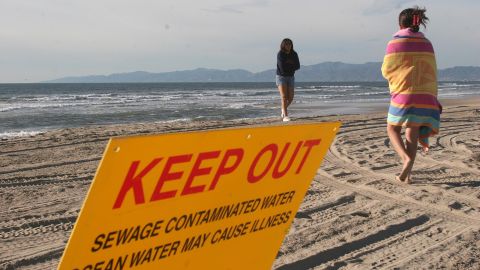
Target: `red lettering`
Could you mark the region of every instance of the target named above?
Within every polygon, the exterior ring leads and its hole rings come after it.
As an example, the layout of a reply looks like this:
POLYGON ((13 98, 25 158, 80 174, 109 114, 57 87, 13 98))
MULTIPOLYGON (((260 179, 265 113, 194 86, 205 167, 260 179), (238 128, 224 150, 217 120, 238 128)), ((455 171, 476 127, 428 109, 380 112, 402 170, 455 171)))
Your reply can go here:
POLYGON ((279 171, 279 168, 281 164, 290 145, 290 143, 287 143, 283 149, 283 150, 273 170, 272 174, 273 178, 279 178, 285 175, 291 167, 298 153, 303 142, 301 141, 299 142, 298 142, 296 147, 286 167, 283 171, 279 171))
POLYGON ((310 153, 311 148, 315 146, 320 144, 321 140, 319 139, 315 139, 317 140, 309 140, 305 142, 303 146, 308 148, 296 172, 296 174, 300 174, 299 173, 303 167, 304 164, 307 158, 310 153))
POLYGON ((192 154, 188 154, 186 155, 182 155, 169 157, 166 163, 162 173, 152 194, 151 201, 155 201, 175 197, 177 190, 166 191, 162 192, 161 191, 165 182, 168 181, 176 180, 180 179, 183 175, 183 171, 175 172, 169 172, 174 164, 189 162, 192 158, 192 154))
MULTIPOLYGON (((192 160, 194 154, 186 154, 168 157, 156 184, 151 194, 150 202, 172 198, 176 196, 182 196, 205 192, 208 184, 210 181, 209 190, 214 190, 218 184, 220 178, 232 173, 239 167, 244 155, 244 149, 240 148, 235 148, 226 150, 217 168, 214 177, 209 178, 213 171, 218 163, 208 160, 217 160, 220 156, 222 152, 221 150, 199 153, 194 163, 192 160), (168 181, 175 181, 180 180, 176 187, 165 187, 168 181), (188 164, 180 165, 180 164, 193 162, 193 164, 188 164), (188 178, 182 177, 188 173, 188 178), (206 179, 203 181, 199 180, 198 178, 206 179)), ((262 148, 255 157, 249 168, 247 175, 247 180, 250 184, 258 182, 265 177, 268 173, 272 173, 272 177, 275 179, 281 178, 289 172, 299 156, 300 149, 305 148, 305 152, 297 168, 295 173, 299 174, 302 170, 311 152, 312 148, 320 144, 321 139, 314 139, 305 141, 298 141, 293 150, 291 142, 285 143, 280 154, 278 145, 273 143, 262 148)), ((121 207, 127 195, 131 190, 134 202, 137 205, 145 203, 145 198, 143 182, 144 177, 154 169, 164 158, 154 158, 144 169, 140 168, 140 161, 133 161, 130 166, 113 206, 114 209, 121 207)))
POLYGON ((135 204, 141 204, 145 202, 143 189, 142 182, 142 178, 160 162, 163 158, 159 158, 152 160, 137 176, 135 174, 139 165, 140 161, 133 161, 128 172, 121 188, 118 194, 115 202, 113 206, 113 209, 119 208, 122 204, 126 194, 130 189, 133 189, 134 195, 135 204))
POLYGON ((220 153, 220 151, 215 151, 211 152, 206 152, 200 153, 191 171, 183 190, 181 194, 181 195, 185 195, 202 192, 204 191, 205 185, 192 186, 193 179, 197 176, 206 175, 210 174, 212 167, 200 168, 202 161, 208 159, 213 159, 218 157, 220 153))
POLYGON ((235 148, 237 149, 231 149, 227 150, 216 172, 211 184, 209 188, 209 190, 211 190, 215 189, 216 185, 217 185, 218 181, 222 175, 230 174, 232 172, 238 167, 240 163, 243 158, 244 152, 244 150, 240 148, 235 148), (228 167, 227 167, 230 157, 236 157, 236 158, 232 166, 228 167))
POLYGON ((278 148, 276 144, 269 144, 260 151, 255 158, 249 169, 248 175, 247 178, 248 182, 253 183, 257 182, 267 174, 271 167, 272 166, 277 154, 278 150, 278 148), (254 175, 254 169, 256 168, 257 164, 260 159, 268 150, 272 153, 270 159, 267 166, 265 168, 262 173, 261 173, 257 176, 254 175))

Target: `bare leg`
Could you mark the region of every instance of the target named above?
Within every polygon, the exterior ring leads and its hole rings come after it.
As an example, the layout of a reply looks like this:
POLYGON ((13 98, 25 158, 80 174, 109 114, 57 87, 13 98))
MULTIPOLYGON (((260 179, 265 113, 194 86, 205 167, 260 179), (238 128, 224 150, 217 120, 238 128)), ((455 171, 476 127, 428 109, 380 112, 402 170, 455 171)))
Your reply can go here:
POLYGON ((402 160, 403 164, 402 173, 396 178, 401 181, 405 181, 408 176, 408 175, 411 170, 412 165, 413 167, 413 162, 412 162, 401 137, 401 131, 402 127, 398 126, 388 125, 387 128, 387 132, 391 143, 393 147, 402 160))
POLYGON ((288 101, 288 90, 287 85, 283 84, 280 84, 278 87, 280 93, 281 99, 281 103, 282 117, 284 116, 288 116, 287 108, 289 104, 288 101))
POLYGON ((407 183, 411 182, 410 176, 416 156, 418 143, 419 133, 419 127, 407 127, 405 132, 406 142, 405 140, 406 146, 406 150, 410 159, 410 161, 411 165, 407 168, 405 168, 409 171, 404 173, 406 173, 406 177, 407 183))
POLYGON ((294 94, 294 89, 293 87, 289 87, 287 93, 287 98, 288 100, 287 107, 293 102, 294 94))

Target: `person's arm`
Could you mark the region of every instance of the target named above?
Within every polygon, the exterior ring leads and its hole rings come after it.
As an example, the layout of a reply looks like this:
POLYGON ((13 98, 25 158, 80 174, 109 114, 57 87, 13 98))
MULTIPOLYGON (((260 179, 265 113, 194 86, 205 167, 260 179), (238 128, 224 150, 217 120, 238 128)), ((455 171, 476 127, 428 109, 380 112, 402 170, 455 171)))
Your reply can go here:
POLYGON ((384 59, 382 63, 381 70, 381 71, 383 78, 387 79, 387 74, 386 70, 387 70, 386 58, 384 56, 384 59))
POLYGON ((387 45, 386 54, 385 54, 382 64, 381 68, 381 72, 383 77, 388 80, 387 75, 388 63, 387 58, 388 44, 387 45))
POLYGON ((295 51, 295 64, 294 69, 296 70, 300 69, 300 64, 298 55, 295 51))
POLYGON ((280 71, 281 74, 285 74, 286 56, 284 55, 280 52, 278 52, 277 57, 277 66, 280 71))

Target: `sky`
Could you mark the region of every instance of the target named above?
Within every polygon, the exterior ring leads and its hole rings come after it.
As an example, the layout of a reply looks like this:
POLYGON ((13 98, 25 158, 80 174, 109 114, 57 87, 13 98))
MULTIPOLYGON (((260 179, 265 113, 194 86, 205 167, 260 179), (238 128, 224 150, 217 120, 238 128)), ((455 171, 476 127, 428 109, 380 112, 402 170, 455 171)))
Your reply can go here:
POLYGON ((70 76, 101 75, 136 71, 163 72, 200 68, 229 69, 244 69, 255 72, 276 68, 276 54, 282 39, 288 37, 292 39, 302 65, 311 65, 328 61, 338 61, 357 64, 382 61, 386 44, 398 28, 398 15, 401 10, 417 5, 428 8, 426 15, 431 19, 426 29, 421 29, 434 45, 439 69, 457 66, 480 66, 480 22, 477 18, 480 7, 480 0, 425 0, 419 1, 401 0, 236 0, 0 0, 0 83, 35 82, 70 76))

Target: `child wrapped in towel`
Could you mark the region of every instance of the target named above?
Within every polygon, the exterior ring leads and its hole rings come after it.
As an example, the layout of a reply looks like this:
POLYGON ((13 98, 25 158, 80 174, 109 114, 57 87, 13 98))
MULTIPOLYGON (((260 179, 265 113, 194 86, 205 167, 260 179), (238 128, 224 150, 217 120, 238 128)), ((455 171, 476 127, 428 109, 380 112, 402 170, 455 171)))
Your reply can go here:
POLYGON ((402 171, 396 179, 402 181, 411 182, 410 176, 416 154, 418 141, 426 152, 429 147, 428 138, 439 133, 441 106, 437 99, 437 73, 435 56, 432 44, 419 30, 420 24, 424 26, 428 19, 425 15, 426 10, 416 7, 403 10, 399 16, 399 23, 400 29, 388 44, 382 67, 382 74, 388 80, 391 98, 387 121, 387 130, 391 143, 403 161, 402 171), (401 134, 402 127, 405 127, 405 133, 406 139, 404 144, 401 134))

